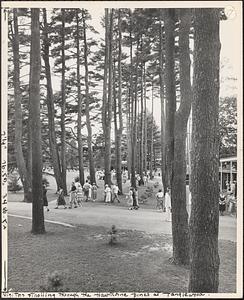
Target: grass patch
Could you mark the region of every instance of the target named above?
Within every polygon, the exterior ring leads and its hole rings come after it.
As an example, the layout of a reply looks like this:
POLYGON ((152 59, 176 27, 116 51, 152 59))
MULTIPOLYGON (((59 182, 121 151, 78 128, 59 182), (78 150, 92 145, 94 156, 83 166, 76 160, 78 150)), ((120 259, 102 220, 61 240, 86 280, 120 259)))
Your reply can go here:
MULTIPOLYGON (((71 291, 76 292, 80 291, 87 292, 119 292, 123 291, 130 292, 186 292, 188 283, 188 269, 170 264, 168 260, 171 256, 172 246, 171 237, 167 235, 147 234, 143 232, 130 230, 118 230, 118 243, 112 246, 108 245, 109 237, 108 228, 81 225, 75 228, 68 228, 58 225, 46 223, 46 235, 34 235, 30 233, 32 221, 18 218, 9 217, 8 254, 8 289, 12 289, 13 292, 40 291, 40 286, 44 284, 47 274, 57 271, 63 275, 64 285, 71 291)), ((235 292, 236 272, 236 261, 235 256, 236 244, 228 241, 220 241, 220 256, 221 260, 219 292, 235 292)))

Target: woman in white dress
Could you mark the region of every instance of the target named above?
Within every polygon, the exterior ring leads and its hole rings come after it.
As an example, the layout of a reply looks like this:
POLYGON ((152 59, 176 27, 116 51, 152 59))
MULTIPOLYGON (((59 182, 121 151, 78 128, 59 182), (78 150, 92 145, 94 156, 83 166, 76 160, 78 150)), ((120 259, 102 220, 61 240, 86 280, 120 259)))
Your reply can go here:
POLYGON ((165 200, 166 216, 166 221, 170 222, 171 220, 171 201, 170 190, 168 187, 165 195, 165 200))
POLYGON ((105 203, 110 203, 111 201, 111 189, 108 185, 107 183, 105 186, 105 192, 104 190, 105 194, 105 203))

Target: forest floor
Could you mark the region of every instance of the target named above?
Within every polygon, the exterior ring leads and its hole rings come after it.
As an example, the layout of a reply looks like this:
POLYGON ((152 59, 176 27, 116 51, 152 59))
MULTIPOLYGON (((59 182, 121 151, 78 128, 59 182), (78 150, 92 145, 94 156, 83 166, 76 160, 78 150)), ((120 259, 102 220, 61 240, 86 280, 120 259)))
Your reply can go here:
MULTIPOLYGON (((63 280, 62 291, 81 292, 161 292, 165 293, 176 292, 187 292, 189 269, 171 264, 169 260, 172 252, 172 241, 170 235, 160 234, 152 234, 136 230, 126 230, 122 229, 118 231, 117 244, 112 246, 108 244, 109 240, 108 228, 101 226, 79 225, 74 228, 70 228, 59 225, 46 223, 46 234, 40 235, 34 235, 30 232, 31 220, 9 217, 8 252, 8 290, 21 292, 42 291, 41 286, 46 286, 46 276, 57 270, 63 280)), ((220 277, 219 292, 226 293, 235 293, 236 273, 236 242, 219 240, 220 266, 220 277)))

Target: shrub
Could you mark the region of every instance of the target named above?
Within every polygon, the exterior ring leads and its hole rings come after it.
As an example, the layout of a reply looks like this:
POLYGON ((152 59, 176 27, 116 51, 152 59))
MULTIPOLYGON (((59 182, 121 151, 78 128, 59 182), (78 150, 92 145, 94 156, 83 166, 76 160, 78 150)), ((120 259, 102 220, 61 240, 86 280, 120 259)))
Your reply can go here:
POLYGON ((18 174, 14 173, 12 173, 12 174, 8 176, 8 191, 16 192, 22 189, 22 186, 18 184, 18 176, 19 178, 18 174))
POLYGON ((40 286, 41 290, 41 291, 46 292, 56 292, 67 291, 69 290, 65 287, 64 286, 63 282, 63 278, 62 274, 57 271, 55 271, 53 272, 48 274, 45 281, 43 285, 40 286))

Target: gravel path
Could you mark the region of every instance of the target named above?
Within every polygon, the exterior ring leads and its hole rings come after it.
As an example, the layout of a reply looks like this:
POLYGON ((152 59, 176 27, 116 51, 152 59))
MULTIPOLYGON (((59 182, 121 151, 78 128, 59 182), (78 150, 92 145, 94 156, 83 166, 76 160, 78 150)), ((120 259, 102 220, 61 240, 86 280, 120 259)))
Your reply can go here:
MULTIPOLYGON (((55 200, 49 203, 50 212, 45 212, 45 219, 53 222, 70 224, 74 225, 85 224, 87 225, 102 226, 110 228, 114 224, 117 228, 126 229, 130 229, 144 231, 148 233, 156 233, 171 234, 171 222, 165 221, 166 217, 166 214, 152 209, 145 209, 141 208, 138 210, 128 210, 128 208, 119 206, 101 203, 89 203, 91 202, 83 203, 82 207, 70 209, 64 209, 61 207, 58 209, 54 209, 55 205, 55 200)), ((228 240, 236 242, 237 238, 237 221, 235 217, 225 216, 220 216, 219 239, 228 240)), ((32 213, 32 206, 30 203, 16 202, 8 202, 8 209, 9 215, 15 215, 27 217, 31 217, 32 213)))

